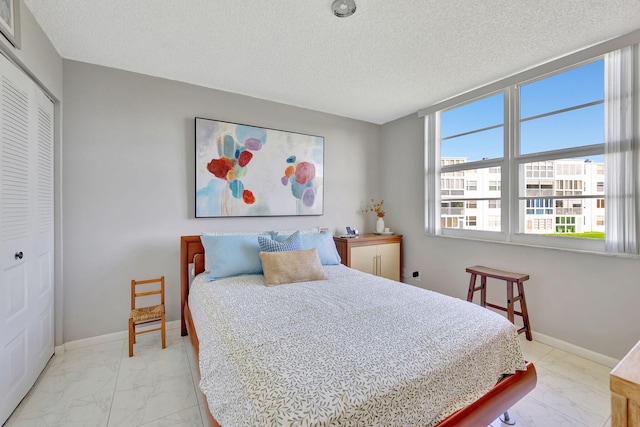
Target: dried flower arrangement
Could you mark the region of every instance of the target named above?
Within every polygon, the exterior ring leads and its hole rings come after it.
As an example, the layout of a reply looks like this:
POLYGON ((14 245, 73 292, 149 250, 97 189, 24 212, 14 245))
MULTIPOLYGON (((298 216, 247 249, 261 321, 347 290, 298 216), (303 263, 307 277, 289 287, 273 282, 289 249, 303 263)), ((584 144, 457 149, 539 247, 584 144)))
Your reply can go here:
POLYGON ((383 203, 384 205, 384 200, 377 202, 372 197, 371 202, 371 204, 368 204, 362 212, 366 213, 369 212, 375 212, 377 216, 381 218, 385 216, 385 212, 382 208, 383 203))

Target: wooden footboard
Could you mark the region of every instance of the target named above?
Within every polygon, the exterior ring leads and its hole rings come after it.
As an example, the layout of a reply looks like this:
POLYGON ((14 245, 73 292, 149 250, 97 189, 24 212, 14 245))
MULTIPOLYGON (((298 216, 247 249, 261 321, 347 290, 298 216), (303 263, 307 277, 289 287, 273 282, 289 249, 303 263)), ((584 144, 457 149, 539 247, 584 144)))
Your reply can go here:
MULTIPOLYGON (((494 388, 470 405, 456 412, 438 424, 438 427, 475 427, 488 425, 506 411, 535 387, 537 380, 536 370, 532 363, 526 363, 526 369, 509 376, 498 382, 494 388)), ((192 265, 194 275, 204 271, 204 251, 199 236, 181 236, 181 318, 182 336, 189 335, 197 364, 199 359, 199 342, 188 304, 188 299, 190 280, 190 265, 192 265)), ((213 427, 221 427, 212 415, 208 407, 206 396, 202 397, 207 409, 208 426, 213 427)))
POLYGON ((496 386, 478 400, 470 405, 456 412, 438 424, 438 427, 468 427, 487 426, 532 390, 534 389, 537 381, 537 376, 535 367, 532 362, 527 362, 526 366, 524 371, 519 371, 505 378, 496 384, 496 386))

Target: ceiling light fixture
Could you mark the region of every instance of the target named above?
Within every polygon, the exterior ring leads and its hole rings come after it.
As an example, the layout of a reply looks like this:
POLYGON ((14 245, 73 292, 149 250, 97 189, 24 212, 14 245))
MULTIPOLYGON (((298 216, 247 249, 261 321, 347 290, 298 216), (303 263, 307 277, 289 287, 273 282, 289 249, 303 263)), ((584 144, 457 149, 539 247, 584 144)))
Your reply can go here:
POLYGON ((334 0, 332 4, 332 10, 335 16, 340 17, 348 17, 354 14, 356 10, 356 5, 354 0, 334 0))

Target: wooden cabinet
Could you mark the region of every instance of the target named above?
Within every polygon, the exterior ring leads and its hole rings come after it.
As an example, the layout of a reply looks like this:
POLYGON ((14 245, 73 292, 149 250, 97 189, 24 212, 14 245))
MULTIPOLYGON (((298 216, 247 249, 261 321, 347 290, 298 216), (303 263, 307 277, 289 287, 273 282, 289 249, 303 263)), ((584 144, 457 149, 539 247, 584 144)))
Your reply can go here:
POLYGON ((620 362, 610 374, 611 404, 611 423, 612 427, 640 427, 640 343, 638 343, 620 362))
POLYGON ((402 235, 387 235, 365 234, 355 238, 350 238, 334 237, 334 241, 343 264, 349 267, 368 273, 398 281, 401 281, 402 263, 402 235))

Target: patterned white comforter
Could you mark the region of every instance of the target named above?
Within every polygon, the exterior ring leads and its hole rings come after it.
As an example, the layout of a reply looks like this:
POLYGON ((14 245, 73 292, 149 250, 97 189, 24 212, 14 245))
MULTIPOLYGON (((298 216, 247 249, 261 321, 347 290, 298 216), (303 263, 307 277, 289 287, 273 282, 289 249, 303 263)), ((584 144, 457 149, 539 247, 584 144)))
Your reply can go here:
POLYGON ((263 275, 249 275, 208 282, 203 275, 196 277, 190 291, 189 302, 199 339, 200 353, 201 388, 205 394, 212 414, 223 427, 246 426, 314 426, 343 425, 429 426, 476 400, 494 386, 501 375, 524 369, 524 362, 516 330, 505 318, 491 311, 455 298, 366 274, 340 265, 325 267, 329 280, 265 287, 263 275))

